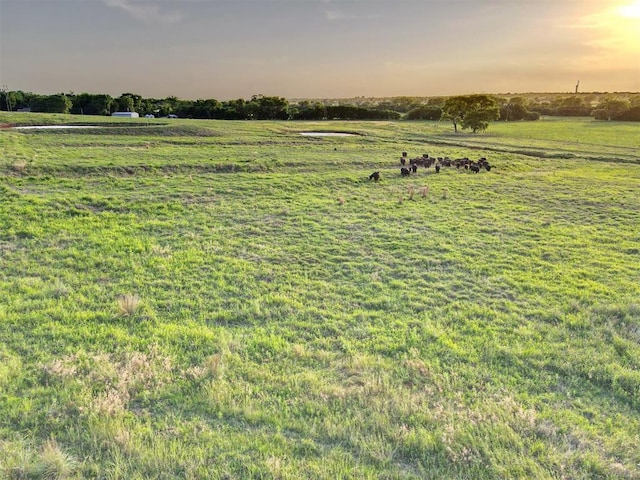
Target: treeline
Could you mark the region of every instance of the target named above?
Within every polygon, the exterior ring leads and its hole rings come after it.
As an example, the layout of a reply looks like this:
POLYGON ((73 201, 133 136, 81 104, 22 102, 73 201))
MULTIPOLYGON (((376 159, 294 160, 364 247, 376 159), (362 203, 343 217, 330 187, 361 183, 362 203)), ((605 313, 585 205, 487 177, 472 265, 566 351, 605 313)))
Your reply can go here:
MULTIPOLYGON (((93 115, 109 115, 118 111, 129 111, 157 117, 175 115, 182 118, 244 120, 399 120, 442 120, 443 108, 449 97, 402 97, 380 98, 358 97, 347 99, 290 100, 275 96, 253 95, 250 100, 241 99, 222 101, 211 99, 185 100, 171 97, 161 99, 147 98, 131 93, 123 93, 118 98, 105 94, 74 93, 43 95, 20 91, 1 91, 0 96, 0 109, 6 111, 23 111, 93 115)), ((591 116, 600 120, 617 120, 640 121, 640 94, 551 94, 495 95, 491 96, 499 108, 499 119, 503 121, 517 121, 538 120, 541 115, 556 116, 591 116)))
POLYGON ((594 94, 588 94, 583 96, 575 95, 554 98, 549 100, 533 101, 528 101, 528 108, 537 111, 542 115, 565 116, 591 116, 598 120, 640 121, 640 94, 632 94, 627 96, 603 94, 598 96, 594 94))
POLYGON ((110 115, 115 112, 136 112, 142 116, 166 117, 173 114, 181 118, 238 120, 308 120, 331 119, 354 120, 396 120, 401 118, 401 113, 385 108, 374 108, 352 105, 328 105, 321 102, 302 101, 297 103, 291 103, 284 98, 272 96, 255 95, 249 100, 240 99, 221 102, 215 99, 183 100, 176 97, 168 97, 163 99, 145 98, 137 94, 125 93, 116 98, 103 94, 70 94, 41 95, 20 91, 1 92, 0 101, 0 109, 7 111, 23 111, 88 115, 110 115))
MULTIPOLYGON (((505 121, 538 120, 542 115, 551 116, 585 117, 590 116, 598 120, 640 121, 640 94, 602 94, 570 95, 558 95, 539 98, 535 97, 517 96, 512 97, 492 96, 500 108, 499 120, 505 121)), ((439 100, 430 100, 427 104, 406 113, 405 118, 410 119, 439 120, 442 112, 441 107, 445 100, 441 104, 439 100)))

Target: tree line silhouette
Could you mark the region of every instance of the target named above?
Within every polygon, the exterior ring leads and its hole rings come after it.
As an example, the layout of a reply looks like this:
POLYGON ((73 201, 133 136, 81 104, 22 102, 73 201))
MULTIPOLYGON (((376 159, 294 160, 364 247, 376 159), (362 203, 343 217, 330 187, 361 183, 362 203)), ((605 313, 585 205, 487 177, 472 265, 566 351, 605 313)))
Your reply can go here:
MULTIPOLYGON (((289 100, 276 96, 254 95, 248 100, 240 99, 221 101, 214 99, 185 100, 172 96, 160 99, 143 97, 133 93, 124 93, 115 98, 107 94, 76 93, 72 92, 44 95, 29 92, 2 90, 0 94, 0 110, 93 115, 109 115, 117 111, 129 111, 159 117, 174 115, 183 118, 241 120, 393 120, 436 120, 447 119, 447 103, 453 97, 410 97, 406 96, 382 98, 357 97, 348 99, 289 100)), ((640 121, 640 93, 583 93, 579 94, 552 94, 488 95, 499 108, 499 120, 508 121, 537 120, 541 115, 556 116, 592 116, 599 120, 619 120, 640 121)))

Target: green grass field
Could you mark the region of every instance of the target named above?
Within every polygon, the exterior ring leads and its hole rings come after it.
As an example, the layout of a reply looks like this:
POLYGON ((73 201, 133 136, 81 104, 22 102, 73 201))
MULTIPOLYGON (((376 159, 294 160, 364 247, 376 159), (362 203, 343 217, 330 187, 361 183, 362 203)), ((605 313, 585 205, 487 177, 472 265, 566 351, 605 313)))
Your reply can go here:
MULTIPOLYGON (((640 126, 582 119, 492 124, 485 134, 453 134, 450 124, 417 122, 250 122, 174 120, 89 119, 109 127, 77 130, 0 130, 0 479, 301 479, 546 479, 640 479, 640 126), (423 168, 409 178, 399 176, 401 151, 413 156, 487 157, 494 168, 477 174, 445 167, 439 174, 423 168), (298 132, 316 130, 358 133, 350 137, 303 137, 298 132), (382 172, 378 184, 367 180, 373 170, 382 172)), ((89 117, 2 113, 0 123, 81 123, 89 117)))

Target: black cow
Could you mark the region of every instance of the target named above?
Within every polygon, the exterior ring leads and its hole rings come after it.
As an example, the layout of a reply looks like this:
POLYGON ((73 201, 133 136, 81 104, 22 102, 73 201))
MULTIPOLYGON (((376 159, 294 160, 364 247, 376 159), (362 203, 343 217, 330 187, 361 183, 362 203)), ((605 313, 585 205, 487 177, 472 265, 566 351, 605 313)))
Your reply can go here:
POLYGON ((403 176, 410 176, 410 170, 408 168, 404 167, 403 167, 400 169, 402 177, 403 176))
POLYGON ((490 171, 491 167, 488 161, 485 157, 483 157, 479 159, 478 164, 480 168, 484 168, 488 171, 490 171))
POLYGON ((376 182, 378 182, 380 178, 380 173, 381 172, 378 171, 374 172, 369 176, 369 180, 373 180, 376 182))

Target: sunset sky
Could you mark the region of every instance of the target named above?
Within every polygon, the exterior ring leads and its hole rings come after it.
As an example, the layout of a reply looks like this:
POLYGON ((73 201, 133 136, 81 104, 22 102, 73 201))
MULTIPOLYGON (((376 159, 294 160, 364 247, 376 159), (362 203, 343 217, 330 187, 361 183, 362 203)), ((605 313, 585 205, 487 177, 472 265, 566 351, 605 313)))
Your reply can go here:
POLYGON ((640 0, 181 0, 0 0, 0 82, 9 89, 46 94, 65 92, 109 93, 115 97, 127 91, 147 97, 212 98, 223 100, 250 97, 255 94, 293 98, 425 96, 479 93, 570 92, 580 80, 580 91, 640 91, 640 0))

